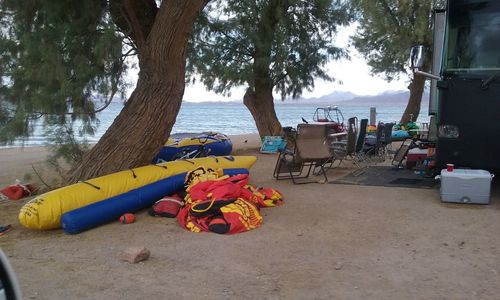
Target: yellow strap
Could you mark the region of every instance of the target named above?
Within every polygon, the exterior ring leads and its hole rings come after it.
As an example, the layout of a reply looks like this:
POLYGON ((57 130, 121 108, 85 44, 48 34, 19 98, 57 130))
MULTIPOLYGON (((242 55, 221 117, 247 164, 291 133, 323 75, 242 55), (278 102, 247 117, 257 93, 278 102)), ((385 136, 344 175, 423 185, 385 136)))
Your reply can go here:
POLYGON ((217 199, 213 199, 210 204, 206 209, 202 209, 202 210, 195 209, 195 206, 198 204, 194 204, 191 208, 192 211, 197 212, 205 212, 209 210, 213 205, 216 200, 217 199))

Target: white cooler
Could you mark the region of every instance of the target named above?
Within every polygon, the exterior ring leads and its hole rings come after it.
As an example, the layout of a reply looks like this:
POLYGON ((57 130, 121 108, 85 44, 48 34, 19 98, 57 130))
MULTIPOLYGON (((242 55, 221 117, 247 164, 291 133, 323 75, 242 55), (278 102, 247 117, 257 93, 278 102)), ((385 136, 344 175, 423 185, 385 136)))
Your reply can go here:
POLYGON ((440 176, 437 176, 441 181, 440 195, 443 202, 465 203, 484 204, 488 204, 490 200, 490 194, 491 182, 494 176, 494 175, 485 170, 463 169, 455 169, 449 173, 446 169, 443 169, 440 176))

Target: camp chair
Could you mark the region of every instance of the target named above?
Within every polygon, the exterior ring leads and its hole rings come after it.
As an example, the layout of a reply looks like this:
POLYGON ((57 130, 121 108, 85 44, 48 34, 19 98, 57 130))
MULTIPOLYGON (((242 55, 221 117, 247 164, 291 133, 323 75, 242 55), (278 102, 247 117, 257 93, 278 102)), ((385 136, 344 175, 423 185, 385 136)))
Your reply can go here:
POLYGON ((381 150, 384 154, 385 156, 389 156, 391 151, 392 151, 392 130, 394 127, 394 123, 385 123, 384 126, 384 133, 382 137, 382 150, 381 150))
POLYGON ((308 178, 313 167, 317 167, 327 182, 328 178, 326 172, 325 164, 333 159, 327 138, 327 127, 323 124, 299 124, 297 127, 297 133, 295 141, 295 147, 293 151, 283 151, 279 156, 272 176, 278 180, 283 179, 292 179, 294 184, 315 182, 316 181, 301 182, 296 179, 308 178))
POLYGON ((287 147, 289 150, 293 150, 295 145, 295 142, 297 134, 296 129, 292 127, 288 126, 282 128, 283 132, 283 137, 286 142, 287 147))
POLYGON ((394 166, 401 168, 404 160, 406 158, 407 154, 410 149, 414 144, 414 141, 411 139, 406 139, 401 145, 399 149, 397 150, 391 163, 394 166))
POLYGON ((373 144, 365 144, 363 148, 363 150, 366 156, 365 158, 373 162, 374 161, 382 161, 385 159, 382 154, 382 146, 383 132, 385 128, 385 124, 383 123, 378 123, 374 141, 373 144))
POLYGON ((392 131, 395 123, 385 123, 384 126, 382 139, 381 143, 381 147, 380 151, 383 153, 381 155, 385 158, 389 156, 391 151, 392 151, 392 131))
POLYGON ((353 173, 354 175, 358 175, 363 174, 366 164, 370 161, 364 151, 366 133, 367 131, 368 119, 363 119, 360 121, 359 132, 356 136, 356 132, 358 129, 351 122, 355 123, 358 118, 349 119, 348 126, 348 136, 347 143, 332 143, 332 149, 336 158, 341 159, 349 158, 356 169, 353 173), (353 125, 355 129, 353 135, 352 131, 353 125))
POLYGON ((359 131, 356 142, 356 146, 354 156, 353 162, 355 166, 361 169, 368 160, 365 151, 365 140, 367 131, 368 119, 361 119, 360 122, 359 131))
POLYGON ((339 166, 343 161, 344 159, 348 158, 352 158, 355 152, 356 144, 356 139, 358 130, 357 127, 357 118, 353 117, 348 119, 347 128, 347 137, 345 141, 336 141, 331 143, 331 150, 335 159, 339 162, 339 166))

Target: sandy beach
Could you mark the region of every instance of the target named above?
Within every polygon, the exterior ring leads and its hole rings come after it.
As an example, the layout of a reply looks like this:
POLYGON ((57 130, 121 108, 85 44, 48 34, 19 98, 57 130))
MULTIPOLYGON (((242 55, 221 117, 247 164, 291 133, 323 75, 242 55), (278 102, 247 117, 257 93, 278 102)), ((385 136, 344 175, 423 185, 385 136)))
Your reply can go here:
MULTIPOLYGON (((322 184, 293 185, 290 180, 275 181, 272 176, 277 156, 273 154, 261 154, 258 150, 260 141, 257 135, 232 136, 236 154, 255 155, 259 158, 251 171, 251 184, 277 188, 284 194, 284 206, 263 209, 264 224, 259 228, 246 233, 228 236, 204 233, 192 233, 180 228, 175 219, 155 218, 142 211, 137 214, 137 222, 126 225, 114 222, 77 235, 67 235, 61 230, 39 232, 22 228, 17 219, 19 209, 28 199, 0 202, 0 225, 12 224, 15 229, 0 237, 0 246, 7 255, 16 272, 25 299, 327 299, 498 299, 500 290, 500 185, 494 181, 490 205, 472 205, 442 204, 439 199, 439 189, 392 188, 328 183, 322 184), (123 263, 117 255, 128 246, 145 246, 152 252, 149 260, 136 264, 123 263)), ((0 186, 10 184, 32 171, 32 164, 41 168, 47 152, 45 148, 0 149, 0 186)), ((328 171, 329 179, 338 178, 352 171, 347 165, 328 171)))

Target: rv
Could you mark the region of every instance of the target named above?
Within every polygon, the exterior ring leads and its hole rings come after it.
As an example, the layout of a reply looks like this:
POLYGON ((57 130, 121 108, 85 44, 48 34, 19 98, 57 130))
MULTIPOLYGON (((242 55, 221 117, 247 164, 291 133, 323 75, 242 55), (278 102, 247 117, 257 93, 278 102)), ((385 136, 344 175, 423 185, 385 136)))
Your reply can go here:
POLYGON ((439 167, 451 163, 458 167, 492 170, 500 170, 500 0, 448 0, 446 10, 437 10, 434 14, 434 36, 432 54, 432 73, 423 72, 418 69, 424 64, 424 46, 416 46, 411 49, 410 63, 415 72, 431 78, 431 88, 429 106, 429 113, 431 117, 431 137, 436 141, 436 160, 439 167))

